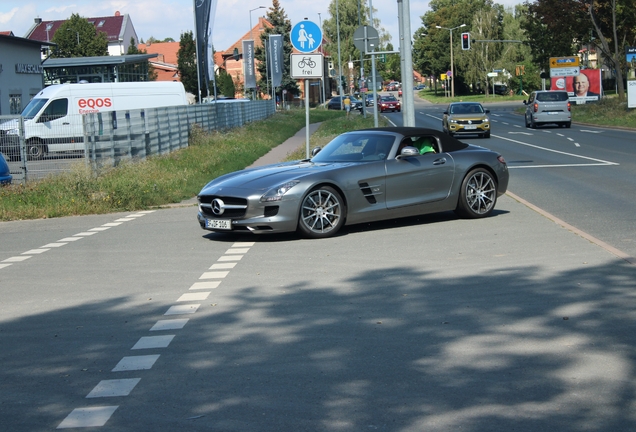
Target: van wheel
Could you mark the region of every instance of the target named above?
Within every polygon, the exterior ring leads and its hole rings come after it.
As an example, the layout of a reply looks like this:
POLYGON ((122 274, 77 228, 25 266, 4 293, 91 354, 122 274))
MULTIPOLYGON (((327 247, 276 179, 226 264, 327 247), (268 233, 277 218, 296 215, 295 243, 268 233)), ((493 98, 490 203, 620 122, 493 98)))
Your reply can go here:
POLYGON ((45 148, 43 144, 39 141, 32 141, 27 144, 27 160, 40 160, 44 158, 45 152, 45 148))

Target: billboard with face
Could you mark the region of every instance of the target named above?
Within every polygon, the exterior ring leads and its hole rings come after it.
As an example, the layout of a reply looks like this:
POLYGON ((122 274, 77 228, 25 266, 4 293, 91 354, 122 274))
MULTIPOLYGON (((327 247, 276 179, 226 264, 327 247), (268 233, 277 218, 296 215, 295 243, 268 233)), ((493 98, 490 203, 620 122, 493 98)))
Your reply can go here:
POLYGON ((567 91, 571 101, 574 103, 581 104, 598 101, 602 95, 601 74, 601 69, 583 69, 577 76, 555 77, 551 78, 551 90, 567 91))

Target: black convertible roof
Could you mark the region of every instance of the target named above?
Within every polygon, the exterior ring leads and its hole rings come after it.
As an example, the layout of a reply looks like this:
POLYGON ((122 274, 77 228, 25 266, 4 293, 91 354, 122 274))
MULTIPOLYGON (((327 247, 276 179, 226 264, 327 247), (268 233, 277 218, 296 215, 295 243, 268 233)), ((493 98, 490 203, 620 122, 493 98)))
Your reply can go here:
POLYGON ((446 134, 439 130, 419 127, 382 127, 380 128, 363 129, 366 131, 380 131, 400 134, 405 137, 409 137, 427 135, 433 135, 437 137, 442 145, 442 151, 449 152, 460 150, 467 148, 469 145, 460 141, 457 139, 446 134))

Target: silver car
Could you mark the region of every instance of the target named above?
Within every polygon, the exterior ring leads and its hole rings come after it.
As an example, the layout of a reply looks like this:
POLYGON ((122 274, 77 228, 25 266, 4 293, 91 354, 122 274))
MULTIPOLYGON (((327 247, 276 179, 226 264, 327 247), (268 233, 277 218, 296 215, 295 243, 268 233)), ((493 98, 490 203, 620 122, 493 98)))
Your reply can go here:
POLYGON ((202 229, 223 232, 271 233, 297 231, 308 238, 322 238, 334 235, 345 225, 454 210, 460 217, 481 218, 492 214, 498 197, 506 191, 509 179, 507 164, 500 154, 484 148, 462 142, 437 130, 412 127, 393 127, 361 130, 345 133, 336 137, 322 149, 314 149, 312 158, 243 170, 220 176, 204 186, 198 196, 199 209, 198 221, 202 229))
POLYGON ((551 124, 556 124, 559 126, 569 128, 571 127, 571 105, 567 91, 533 91, 528 100, 523 102, 526 106, 525 117, 525 126, 535 129, 538 125, 551 124))

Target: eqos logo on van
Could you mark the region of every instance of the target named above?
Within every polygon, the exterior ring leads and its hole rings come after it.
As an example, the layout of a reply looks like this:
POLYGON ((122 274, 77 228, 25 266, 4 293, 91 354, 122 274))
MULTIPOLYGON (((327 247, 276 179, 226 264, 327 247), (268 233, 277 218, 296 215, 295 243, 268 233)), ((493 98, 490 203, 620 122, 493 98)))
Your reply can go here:
POLYGON ((79 113, 82 114, 94 113, 98 113, 100 108, 108 108, 112 106, 112 102, 111 98, 89 98, 85 99, 83 98, 78 100, 79 113), (89 107, 91 109, 85 109, 89 107))

